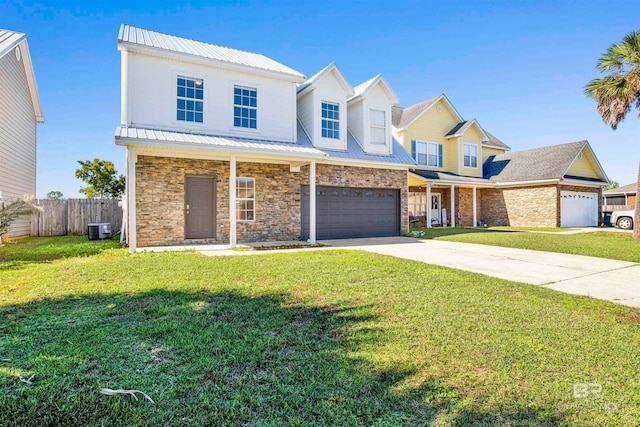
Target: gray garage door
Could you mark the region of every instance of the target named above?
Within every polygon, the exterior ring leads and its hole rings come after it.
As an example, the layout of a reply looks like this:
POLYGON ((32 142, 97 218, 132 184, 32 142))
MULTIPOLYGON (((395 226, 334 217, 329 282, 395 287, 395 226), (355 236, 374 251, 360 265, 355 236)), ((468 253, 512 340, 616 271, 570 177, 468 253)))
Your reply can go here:
MULTIPOLYGON (((348 188, 338 187, 316 187, 316 233, 318 239, 337 238, 370 237, 395 236, 400 235, 400 197, 399 190, 391 189, 348 188)), ((302 222, 302 240, 309 239, 309 200, 310 192, 308 186, 302 186, 301 210, 302 222)))

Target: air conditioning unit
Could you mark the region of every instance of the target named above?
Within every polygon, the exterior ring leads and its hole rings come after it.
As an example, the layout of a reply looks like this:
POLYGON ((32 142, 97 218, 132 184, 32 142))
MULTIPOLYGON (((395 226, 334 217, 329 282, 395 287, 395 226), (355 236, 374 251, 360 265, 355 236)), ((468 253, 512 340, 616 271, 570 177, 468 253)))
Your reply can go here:
POLYGON ((88 226, 88 236, 89 240, 98 240, 110 238, 112 237, 111 232, 111 223, 89 223, 88 226))

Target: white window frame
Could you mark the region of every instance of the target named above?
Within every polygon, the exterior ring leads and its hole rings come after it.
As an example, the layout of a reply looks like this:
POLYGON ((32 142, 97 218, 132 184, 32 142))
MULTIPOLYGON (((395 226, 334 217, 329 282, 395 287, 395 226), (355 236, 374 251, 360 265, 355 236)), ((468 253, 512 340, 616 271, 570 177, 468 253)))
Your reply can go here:
POLYGON ((386 122, 387 118, 386 111, 377 109, 370 108, 369 113, 369 122, 370 132, 369 139, 371 145, 380 146, 387 146, 387 141, 386 122), (384 136, 382 143, 378 142, 374 142, 372 136, 373 132, 371 131, 374 129, 382 129, 384 136), (373 124, 371 119, 374 112, 382 113, 384 118, 382 126, 373 124))
POLYGON ((440 144, 436 142, 416 140, 416 149, 415 147, 416 155, 416 163, 421 166, 431 167, 436 168, 443 168, 437 164, 439 164, 438 157, 439 159, 439 148, 440 144), (418 159, 420 154, 425 155, 426 163, 420 163, 418 159), (434 156, 435 160, 435 165, 429 164, 429 156, 434 156), (429 152, 430 147, 435 148, 435 154, 429 152), (422 147, 425 149, 421 152, 418 147, 422 147))
POLYGON ((340 103, 325 100, 321 100, 321 109, 320 107, 321 115, 321 119, 320 134, 322 138, 340 140, 340 103), (323 116, 324 109, 324 105, 330 105, 338 108, 332 112, 337 113, 338 117, 337 119, 323 116), (331 132, 335 134, 335 136, 325 136, 322 134, 324 130, 324 123, 332 123, 337 126, 337 130, 335 129, 327 129, 327 134, 331 132))
POLYGON ((205 99, 206 95, 203 87, 201 88, 202 92, 202 99, 195 98, 195 93, 193 98, 187 97, 187 93, 182 96, 178 95, 178 80, 181 79, 188 81, 194 81, 195 86, 199 80, 204 87, 204 79, 200 77, 190 76, 186 75, 189 73, 175 73, 174 78, 174 82, 176 90, 175 94, 176 104, 173 104, 176 106, 174 118, 175 122, 181 124, 185 124, 201 126, 205 123, 204 117, 205 103, 205 99), (179 109, 176 102, 181 100, 184 101, 186 105, 187 102, 202 103, 202 111, 199 112, 194 109, 194 120, 187 120, 186 116, 189 111, 188 109, 179 109), (185 110, 185 119, 178 119, 177 114, 180 110, 185 110), (202 114, 202 121, 195 121, 195 115, 198 113, 202 114))
POLYGON ((478 169, 478 146, 475 144, 467 143, 463 143, 463 167, 473 169, 478 169), (475 157, 475 166, 472 166, 472 161, 471 160, 475 157), (471 154, 472 148, 475 152, 474 156, 471 154))
POLYGON ((236 177, 236 220, 239 222, 256 222, 256 199, 255 178, 247 177, 236 177), (248 202, 252 202, 252 209, 244 208, 241 207, 241 202, 248 202), (246 219, 246 214, 243 219, 243 215, 249 212, 252 212, 253 219, 246 219), (252 196, 248 198, 247 193, 248 190, 252 190, 252 196), (251 187, 240 184, 246 184, 251 182, 251 187), (243 196, 242 191, 245 191, 243 196))
POLYGON ((233 111, 232 117, 233 123, 233 127, 236 129, 241 129, 255 132, 259 129, 258 124, 259 124, 258 117, 258 88, 256 87, 239 84, 234 84, 232 93, 233 111), (254 106, 248 105, 236 104, 235 99, 236 95, 235 93, 236 89, 244 90, 255 91, 255 95, 256 105, 254 106), (248 109, 249 115, 253 111, 255 111, 255 118, 251 118, 250 116, 247 118, 249 126, 242 126, 242 116, 240 116, 240 125, 235 124, 236 117, 235 110, 237 108, 244 109, 248 109), (251 120, 255 120, 256 127, 250 127, 251 120))

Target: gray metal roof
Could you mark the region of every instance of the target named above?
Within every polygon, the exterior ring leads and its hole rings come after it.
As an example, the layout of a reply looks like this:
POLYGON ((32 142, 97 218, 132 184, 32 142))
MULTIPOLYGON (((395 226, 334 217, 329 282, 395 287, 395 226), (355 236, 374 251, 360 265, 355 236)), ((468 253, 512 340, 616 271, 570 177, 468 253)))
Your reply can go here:
POLYGON ((159 146, 177 144, 184 146, 217 148, 229 151, 254 151, 275 154, 279 153, 304 157, 335 159, 345 159, 402 165, 416 165, 413 159, 406 151, 399 142, 393 139, 393 155, 384 155, 366 154, 351 134, 347 132, 347 151, 321 149, 315 148, 299 121, 297 125, 298 143, 290 143, 278 141, 259 140, 247 138, 229 137, 202 134, 186 133, 156 129, 152 129, 120 126, 116 128, 115 135, 116 141, 124 144, 131 142, 151 143, 159 146))
POLYGON ((633 183, 622 186, 620 186, 616 188, 604 191, 602 195, 622 195, 627 194, 631 195, 636 194, 637 190, 637 187, 638 183, 633 183))
POLYGON ((14 32, 8 30, 0 29, 0 57, 4 56, 8 52, 19 43, 26 37, 24 33, 14 32))
POLYGON ((436 102, 436 100, 444 94, 440 94, 431 98, 408 107, 394 107, 392 113, 392 125, 397 128, 402 128, 406 126, 427 109, 436 102))
POLYGON ((180 53, 223 62, 257 68, 294 77, 296 81, 303 81, 306 76, 294 70, 263 55, 234 49, 170 35, 122 24, 118 36, 118 43, 128 43, 180 53))
MULTIPOLYGON (((483 176, 493 182, 516 182, 561 179, 565 178, 564 174, 584 147, 588 144, 586 140, 571 143, 534 149, 525 151, 504 153, 499 155, 489 157, 483 166, 483 176)), ((577 179, 584 179, 579 177, 571 177, 577 179)))
MULTIPOLYGON (((347 151, 337 150, 319 149, 326 153, 330 158, 343 159, 350 159, 362 161, 368 161, 378 163, 385 163, 405 165, 415 165, 415 161, 407 151, 402 146, 398 141, 393 138, 392 155, 378 155, 365 153, 363 149, 350 132, 347 132, 347 151)), ((298 122, 298 144, 305 146, 313 146, 310 138, 302 126, 298 122)))
POLYGON ((303 156, 320 157, 324 157, 325 153, 314 148, 311 144, 305 145, 276 141, 260 140, 247 138, 227 137, 201 134, 185 133, 171 131, 130 127, 124 127, 122 126, 117 128, 115 133, 116 141, 127 142, 137 142, 135 141, 158 143, 158 145, 173 143, 177 143, 183 145, 191 145, 197 147, 210 147, 214 148, 227 149, 231 151, 235 149, 242 151, 263 151, 266 153, 276 153, 297 154, 303 156))

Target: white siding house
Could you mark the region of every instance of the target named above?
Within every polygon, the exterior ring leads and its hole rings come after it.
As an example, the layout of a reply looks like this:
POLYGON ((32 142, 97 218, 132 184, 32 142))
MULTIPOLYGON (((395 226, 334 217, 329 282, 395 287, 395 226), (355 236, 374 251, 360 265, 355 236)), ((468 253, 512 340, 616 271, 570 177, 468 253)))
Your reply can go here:
MULTIPOLYGON (((7 202, 29 195, 35 197, 36 189, 36 149, 37 123, 44 122, 28 46, 25 34, 0 29, 0 200, 7 202)), ((18 218, 9 228, 7 237, 18 237, 30 234, 30 218, 18 218)))

